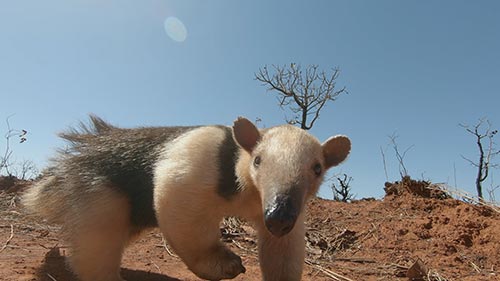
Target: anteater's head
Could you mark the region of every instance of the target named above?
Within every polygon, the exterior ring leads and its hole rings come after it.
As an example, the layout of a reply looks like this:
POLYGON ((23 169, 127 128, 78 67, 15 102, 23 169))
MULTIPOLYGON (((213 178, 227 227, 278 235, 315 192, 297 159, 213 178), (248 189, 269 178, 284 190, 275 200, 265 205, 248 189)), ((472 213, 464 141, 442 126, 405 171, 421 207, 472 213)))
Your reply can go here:
POLYGON ((268 230, 275 236, 280 237, 290 232, 293 228, 298 217, 303 209, 308 197, 316 193, 323 179, 326 170, 341 163, 349 154, 351 147, 350 140, 344 136, 335 136, 322 143, 304 130, 290 125, 279 126, 260 131, 247 119, 240 118, 234 122, 233 130, 235 140, 243 149, 242 153, 246 153, 250 160, 245 162, 247 166, 248 174, 261 196, 265 223, 268 230))

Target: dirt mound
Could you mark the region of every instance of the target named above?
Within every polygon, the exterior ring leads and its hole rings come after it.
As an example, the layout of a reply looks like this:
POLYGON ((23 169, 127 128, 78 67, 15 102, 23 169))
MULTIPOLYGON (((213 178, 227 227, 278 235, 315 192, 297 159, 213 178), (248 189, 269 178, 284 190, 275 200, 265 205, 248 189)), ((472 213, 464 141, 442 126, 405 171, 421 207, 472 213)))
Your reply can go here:
POLYGON ((387 182, 386 181, 384 189, 386 196, 391 195, 403 195, 407 193, 425 198, 448 199, 452 197, 445 191, 441 189, 439 185, 433 184, 427 181, 419 181, 411 179, 409 176, 404 176, 401 181, 397 181, 393 183, 387 182))
POLYGON ((311 242, 312 246, 321 245, 321 251, 316 255, 321 264, 329 264, 340 273, 354 280, 401 280, 405 280, 419 272, 423 280, 500 280, 500 214, 488 207, 475 205, 454 199, 441 193, 427 192, 425 182, 410 182, 391 184, 395 189, 402 192, 391 193, 382 200, 369 201, 361 200, 349 204, 316 199, 311 202, 308 212, 309 236, 321 236, 323 243, 311 242), (418 269, 409 270, 416 265, 418 269))
MULTIPOLYGON (((487 206, 478 206, 427 191, 433 184, 404 180, 389 185, 392 191, 382 200, 360 200, 349 203, 337 202, 314 198, 307 207, 307 257, 303 280, 485 280, 500 280, 500 214, 487 206)), ((42 221, 26 216, 19 206, 19 193, 0 191, 0 280, 74 280, 74 276, 66 269, 65 260, 68 250, 58 236, 59 227, 46 224, 42 221)), ((154 230, 145 234, 126 250, 121 272, 128 281, 141 280, 163 281, 180 280, 198 280, 169 249, 158 230, 154 230)), ((242 257, 248 272, 234 280, 261 280, 258 262, 255 232, 247 225, 236 219, 227 219, 221 229, 223 241, 242 257)))
POLYGON ((32 181, 23 180, 16 178, 18 177, 12 176, 0 176, 0 192, 4 191, 10 193, 15 192, 19 192, 32 183, 30 182, 32 181))

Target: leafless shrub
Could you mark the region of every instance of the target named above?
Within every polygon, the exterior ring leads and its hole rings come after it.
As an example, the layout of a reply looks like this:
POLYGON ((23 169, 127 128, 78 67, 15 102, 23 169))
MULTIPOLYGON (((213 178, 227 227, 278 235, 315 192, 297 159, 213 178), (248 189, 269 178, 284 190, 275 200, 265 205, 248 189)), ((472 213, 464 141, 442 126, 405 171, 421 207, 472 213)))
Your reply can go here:
POLYGON ((398 134, 394 133, 393 134, 389 136, 390 142, 394 151, 396 159, 397 159, 399 166, 399 171, 401 178, 407 177, 410 175, 409 174, 404 161, 407 153, 410 150, 415 146, 413 145, 412 145, 407 148, 402 152, 401 152, 397 143, 398 134))
POLYGON ((462 158, 469 162, 473 166, 477 168, 476 187, 477 194, 480 200, 484 200, 482 183, 486 180, 489 174, 490 168, 497 168, 498 164, 492 163, 493 158, 499 154, 500 154, 500 150, 497 149, 494 140, 494 138, 498 131, 493 129, 490 121, 485 118, 481 118, 476 125, 472 126, 464 124, 460 124, 467 132, 473 135, 479 150, 479 160, 476 162, 462 155, 462 158))
POLYGON ((12 116, 12 115, 6 118, 7 131, 4 135, 5 143, 5 148, 2 156, 0 156, 0 175, 4 175, 10 177, 15 177, 23 179, 29 178, 30 176, 34 176, 37 172, 36 168, 33 162, 28 160, 25 160, 20 163, 16 163, 12 158, 13 154, 13 150, 10 142, 14 139, 18 139, 19 143, 23 143, 27 141, 27 136, 28 132, 24 129, 20 130, 13 129, 10 124, 9 120, 12 116))
POLYGON ((343 176, 338 176, 334 178, 337 180, 337 183, 333 182, 331 187, 332 189, 333 194, 333 198, 335 201, 344 202, 350 202, 355 196, 351 191, 351 182, 354 179, 346 174, 343 174, 343 176))
POLYGON ((398 134, 394 133, 388 136, 390 142, 384 150, 381 145, 380 150, 382 158, 384 170, 386 178, 386 182, 389 182, 388 172, 387 165, 386 156, 386 152, 389 147, 392 147, 393 150, 398 163, 398 167, 401 180, 402 179, 409 176, 408 170, 405 164, 405 158, 407 153, 410 149, 414 147, 414 144, 406 148, 402 153, 397 142, 398 134))
POLYGON ((33 161, 24 159, 24 160, 20 162, 14 167, 15 171, 14 173, 17 178, 21 180, 26 180, 36 178, 36 177, 39 173, 39 172, 36 166, 33 161))
POLYGON ((500 188, 500 185, 498 185, 496 186, 491 188, 487 190, 489 198, 489 201, 495 203, 497 202, 496 195, 495 197, 496 190, 500 188))

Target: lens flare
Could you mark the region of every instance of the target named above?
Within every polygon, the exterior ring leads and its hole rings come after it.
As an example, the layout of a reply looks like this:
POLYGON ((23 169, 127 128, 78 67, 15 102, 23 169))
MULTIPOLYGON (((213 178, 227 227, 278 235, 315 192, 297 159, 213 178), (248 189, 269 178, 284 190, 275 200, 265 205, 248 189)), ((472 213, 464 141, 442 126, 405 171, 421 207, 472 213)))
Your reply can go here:
POLYGON ((186 40, 187 36, 187 30, 184 24, 178 18, 174 17, 169 17, 165 19, 164 23, 164 27, 167 34, 171 39, 177 42, 182 42, 186 40))

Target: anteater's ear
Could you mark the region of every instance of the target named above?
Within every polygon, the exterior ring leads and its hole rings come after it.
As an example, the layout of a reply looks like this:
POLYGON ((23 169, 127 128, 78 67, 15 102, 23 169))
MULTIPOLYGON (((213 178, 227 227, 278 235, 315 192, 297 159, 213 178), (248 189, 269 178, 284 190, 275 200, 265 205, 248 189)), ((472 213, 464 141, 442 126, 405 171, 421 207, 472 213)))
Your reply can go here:
POLYGON ((251 153, 254 148, 260 139, 260 134, 258 130, 252 122, 245 118, 241 117, 234 121, 233 128, 233 132, 234 138, 239 145, 247 151, 251 153))
POLYGON ((339 164, 346 159, 351 149, 351 143, 348 137, 344 136, 336 136, 330 138, 322 144, 323 152, 325 158, 325 162, 326 168, 331 168, 329 167, 335 166, 339 164))

